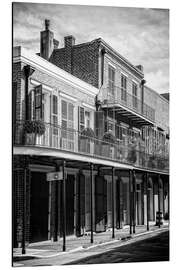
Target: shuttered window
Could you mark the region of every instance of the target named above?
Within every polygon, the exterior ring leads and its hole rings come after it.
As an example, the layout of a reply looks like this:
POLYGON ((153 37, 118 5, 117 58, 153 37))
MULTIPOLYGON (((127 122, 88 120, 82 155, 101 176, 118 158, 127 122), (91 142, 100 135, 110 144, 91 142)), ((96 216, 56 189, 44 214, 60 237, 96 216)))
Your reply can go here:
POLYGON ((79 131, 82 131, 85 127, 85 111, 83 107, 79 107, 79 131))
POLYGON ((64 100, 62 100, 61 103, 62 123, 61 121, 62 126, 62 130, 63 146, 64 148, 73 150, 74 148, 74 105, 71 103, 64 100))
POLYGON ((114 95, 115 80, 115 71, 113 67, 111 66, 109 66, 108 69, 108 80, 109 90, 110 94, 114 95))
POLYGON ((125 75, 121 74, 121 100, 125 101, 126 103, 127 97, 127 77, 125 75))
POLYGON ((133 82, 132 85, 132 92, 133 98, 132 96, 133 100, 132 98, 133 103, 133 107, 136 108, 137 108, 138 104, 137 103, 137 84, 133 82))
POLYGON ((34 100, 35 116, 35 120, 43 120, 43 112, 42 103, 43 105, 42 100, 42 85, 38 85, 40 86, 35 87, 34 92, 34 100))

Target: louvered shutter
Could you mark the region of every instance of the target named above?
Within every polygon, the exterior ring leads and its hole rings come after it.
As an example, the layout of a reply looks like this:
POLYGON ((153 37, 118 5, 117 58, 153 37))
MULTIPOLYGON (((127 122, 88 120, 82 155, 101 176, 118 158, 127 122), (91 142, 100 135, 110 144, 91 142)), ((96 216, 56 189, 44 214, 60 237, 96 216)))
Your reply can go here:
POLYGON ((42 85, 37 85, 39 86, 35 87, 34 93, 34 97, 35 113, 35 119, 38 120, 42 120, 43 117, 42 112, 42 85))
POLYGON ((95 133, 98 138, 102 138, 104 134, 104 123, 105 125, 104 116, 104 112, 102 111, 96 111, 95 114, 95 133))

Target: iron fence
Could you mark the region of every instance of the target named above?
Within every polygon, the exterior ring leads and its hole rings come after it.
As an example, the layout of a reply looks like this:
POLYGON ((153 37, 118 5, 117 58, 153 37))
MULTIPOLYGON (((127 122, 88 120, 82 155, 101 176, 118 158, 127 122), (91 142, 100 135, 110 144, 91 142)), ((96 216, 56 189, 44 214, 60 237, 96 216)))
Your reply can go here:
POLYGON ((147 154, 144 150, 143 152, 139 145, 124 145, 123 142, 112 143, 104 140, 93 137, 89 137, 81 134, 79 131, 71 129, 62 129, 62 127, 53 125, 48 123, 44 123, 45 127, 44 134, 40 135, 34 132, 32 133, 27 133, 24 128, 24 122, 21 121, 16 123, 14 131, 14 145, 34 146, 50 148, 62 150, 69 151, 73 153, 77 153, 93 157, 97 157, 102 159, 106 159, 119 162, 123 164, 128 164, 143 168, 160 170, 161 171, 168 171, 169 167, 169 160, 168 156, 163 155, 151 154, 147 154))

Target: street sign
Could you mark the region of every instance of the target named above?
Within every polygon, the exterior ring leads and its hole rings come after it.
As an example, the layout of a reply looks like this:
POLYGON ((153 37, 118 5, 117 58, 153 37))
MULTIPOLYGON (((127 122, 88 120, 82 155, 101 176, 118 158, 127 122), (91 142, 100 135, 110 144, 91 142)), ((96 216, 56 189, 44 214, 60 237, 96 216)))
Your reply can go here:
POLYGON ((53 172, 47 173, 47 181, 50 181, 63 180, 63 172, 61 171, 57 172, 53 172))

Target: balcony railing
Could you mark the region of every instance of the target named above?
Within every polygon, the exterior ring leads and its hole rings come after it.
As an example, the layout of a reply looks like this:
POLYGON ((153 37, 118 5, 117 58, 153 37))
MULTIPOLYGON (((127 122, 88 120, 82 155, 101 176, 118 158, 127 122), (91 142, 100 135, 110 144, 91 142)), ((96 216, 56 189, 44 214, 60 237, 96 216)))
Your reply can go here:
POLYGON ((121 88, 116 86, 117 87, 114 86, 113 88, 105 87, 107 88, 102 88, 101 91, 100 98, 104 105, 105 104, 118 104, 122 105, 127 108, 145 117, 149 120, 154 122, 155 120, 155 110, 146 104, 144 102, 142 105, 142 101, 135 96, 132 95, 128 93, 128 92, 121 88))
POLYGON ((45 131, 43 135, 39 135, 34 133, 26 133, 24 130, 24 122, 20 122, 16 124, 14 131, 14 146, 34 146, 43 147, 62 150, 65 151, 69 151, 73 153, 83 154, 92 157, 96 157, 109 160, 114 161, 125 164, 133 165, 138 167, 157 170, 164 171, 168 171, 169 165, 169 160, 167 156, 155 155, 151 155, 141 151, 141 147, 137 146, 129 145, 128 147, 124 145, 120 142, 115 143, 111 143, 97 138, 88 137, 83 135, 79 132, 75 130, 62 129, 62 128, 58 126, 54 126, 51 124, 45 123, 45 131))

